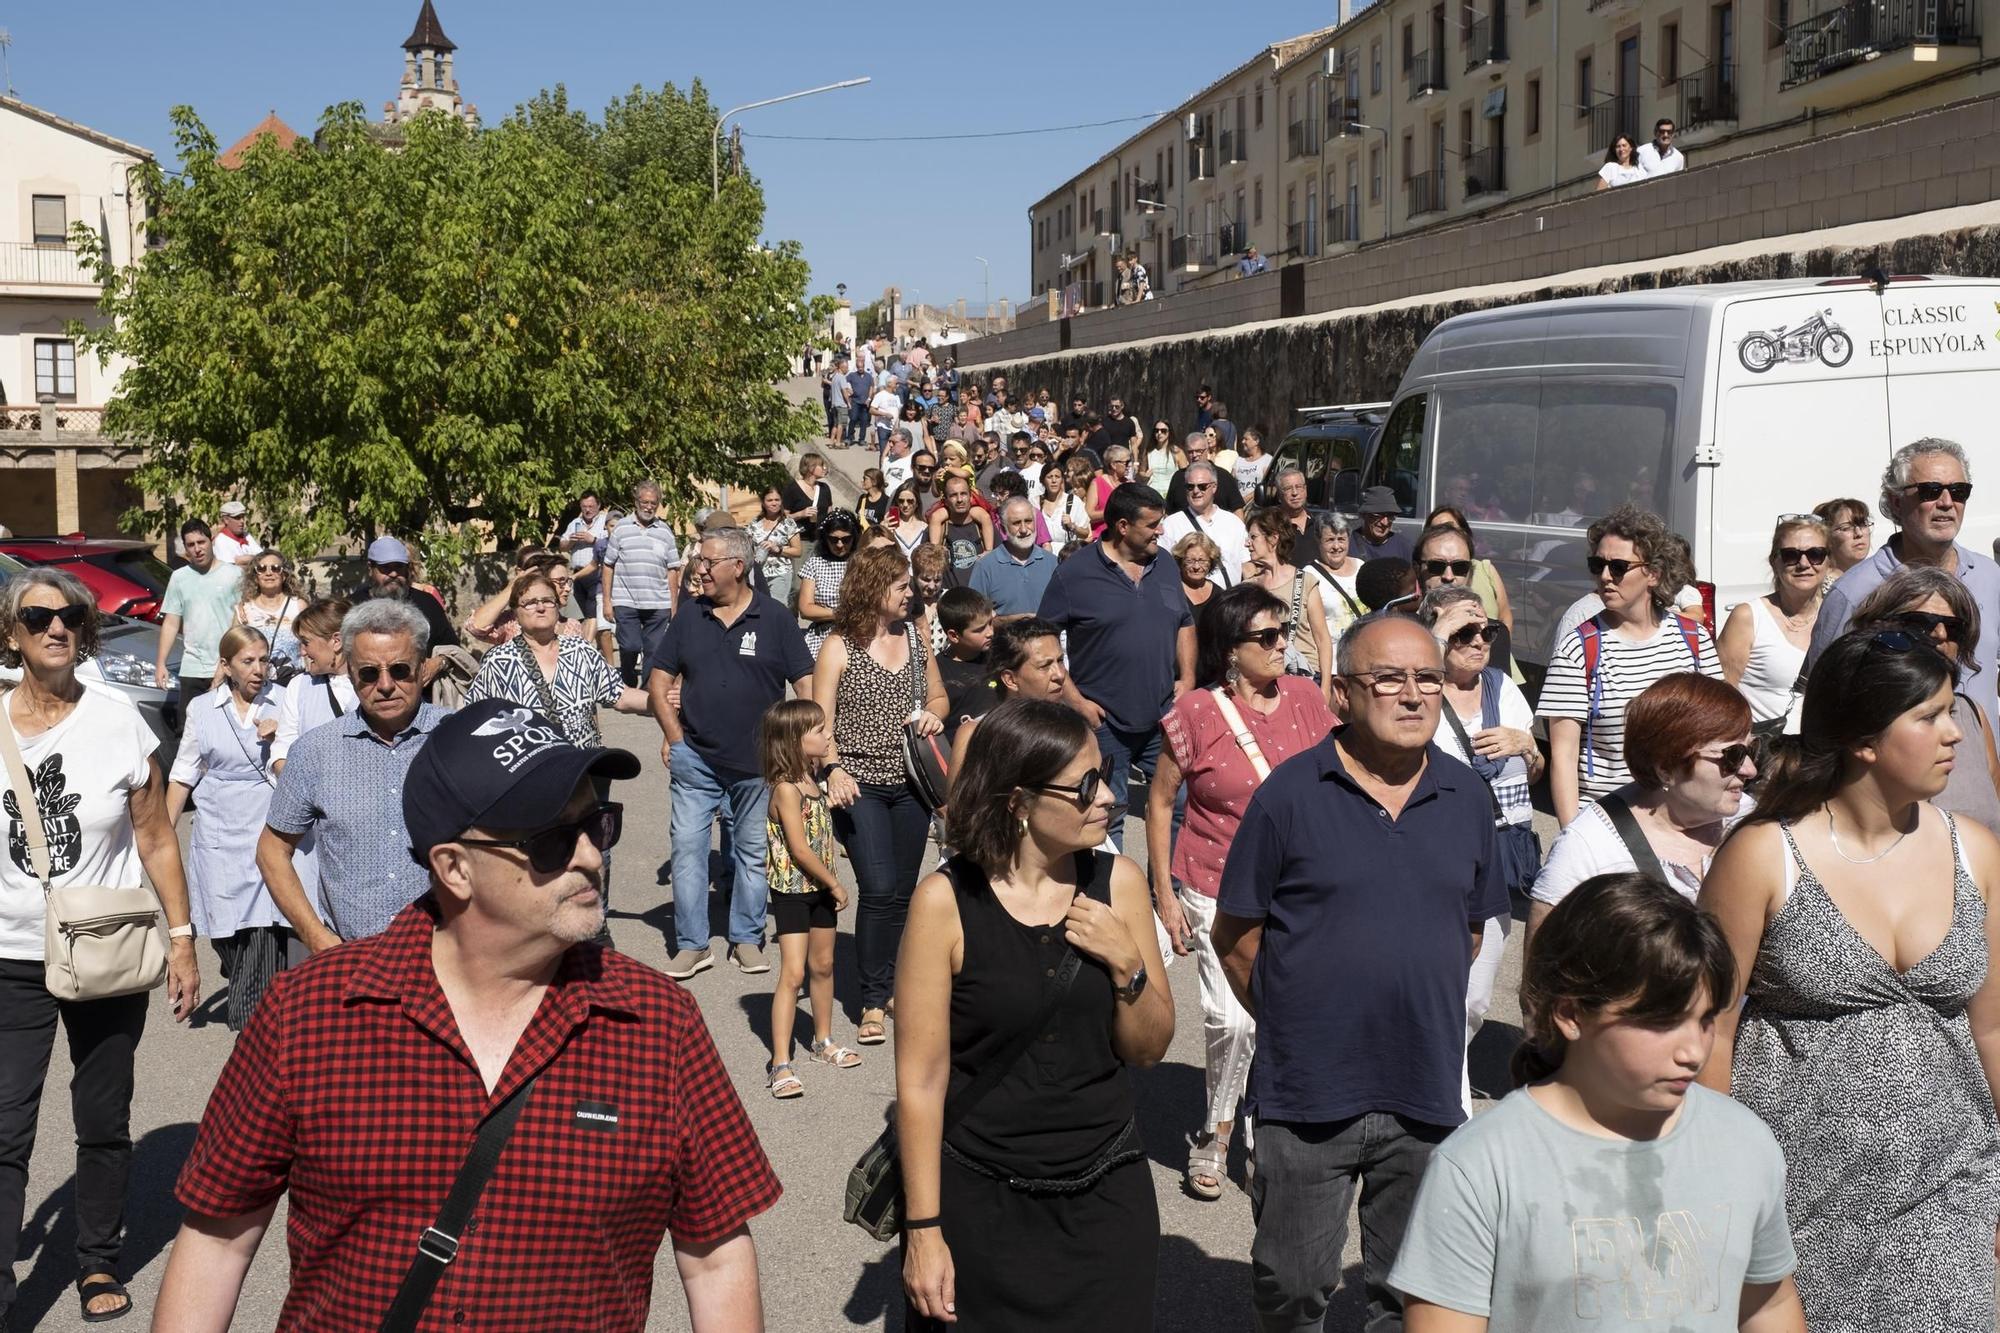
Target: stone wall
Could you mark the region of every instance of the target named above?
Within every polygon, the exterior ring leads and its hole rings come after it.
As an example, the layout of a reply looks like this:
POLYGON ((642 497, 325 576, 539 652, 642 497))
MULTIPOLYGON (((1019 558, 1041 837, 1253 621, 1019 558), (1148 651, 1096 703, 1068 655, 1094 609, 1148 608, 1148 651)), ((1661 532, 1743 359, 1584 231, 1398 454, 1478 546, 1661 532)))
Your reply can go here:
POLYGON ((1689 269, 1638 271, 1627 277, 1591 286, 1548 287, 1506 300, 1470 300, 1394 308, 1334 319, 1293 321, 1243 332, 1181 338, 1148 345, 1054 358, 1028 357, 980 369, 1007 372, 1010 385, 1030 390, 1048 387, 1059 403, 1076 395, 1098 404, 1120 395, 1143 420, 1163 415, 1180 430, 1192 428, 1195 391, 1205 383, 1229 406, 1231 419, 1240 425, 1262 424, 1282 435, 1301 406, 1388 399, 1421 341, 1445 318, 1498 304, 1703 283, 1858 275, 1877 267, 1888 273, 2000 277, 2000 227, 1987 227, 1910 238, 1884 246, 1774 253, 1748 260, 1689 269))

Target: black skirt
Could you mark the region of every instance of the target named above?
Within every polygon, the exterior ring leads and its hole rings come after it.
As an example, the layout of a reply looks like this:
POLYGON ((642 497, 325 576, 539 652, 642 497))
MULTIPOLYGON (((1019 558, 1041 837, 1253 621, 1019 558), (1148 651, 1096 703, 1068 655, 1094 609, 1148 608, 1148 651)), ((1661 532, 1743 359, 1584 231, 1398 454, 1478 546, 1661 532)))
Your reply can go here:
POLYGON ((954 1261, 956 1325, 948 1325, 922 1317, 906 1307, 905 1327, 913 1333, 1047 1333, 1051 1330, 1086 1330, 1090 1333, 1149 1333, 1153 1326, 1160 1225, 1150 1168, 1144 1158, 1113 1168, 1089 1190, 1072 1194, 1030 1194, 973 1171, 946 1155, 941 1162, 942 1233, 954 1261))

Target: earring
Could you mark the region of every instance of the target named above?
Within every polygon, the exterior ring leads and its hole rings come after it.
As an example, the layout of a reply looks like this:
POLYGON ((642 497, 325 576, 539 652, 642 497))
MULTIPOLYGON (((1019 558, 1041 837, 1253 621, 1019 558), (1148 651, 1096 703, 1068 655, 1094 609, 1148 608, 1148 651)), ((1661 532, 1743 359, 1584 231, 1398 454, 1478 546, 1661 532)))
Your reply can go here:
POLYGON ((1018 824, 1020 835, 1024 837, 1028 834, 1029 822, 1025 817, 1018 818, 1018 824))
POLYGON ((1240 674, 1237 663, 1237 656, 1233 653, 1229 660, 1229 665, 1225 674, 1226 683, 1233 685, 1239 680, 1240 674))

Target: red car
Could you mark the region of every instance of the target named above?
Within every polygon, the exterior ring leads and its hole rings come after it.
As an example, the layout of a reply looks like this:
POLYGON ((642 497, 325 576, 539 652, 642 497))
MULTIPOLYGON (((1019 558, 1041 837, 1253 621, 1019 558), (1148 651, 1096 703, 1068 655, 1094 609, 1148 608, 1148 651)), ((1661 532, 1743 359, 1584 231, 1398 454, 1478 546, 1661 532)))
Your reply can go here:
POLYGON ((66 536, 0 538, 0 550, 29 565, 59 566, 77 577, 94 593, 101 611, 156 622, 170 572, 146 542, 122 539, 93 539, 79 533, 66 536))

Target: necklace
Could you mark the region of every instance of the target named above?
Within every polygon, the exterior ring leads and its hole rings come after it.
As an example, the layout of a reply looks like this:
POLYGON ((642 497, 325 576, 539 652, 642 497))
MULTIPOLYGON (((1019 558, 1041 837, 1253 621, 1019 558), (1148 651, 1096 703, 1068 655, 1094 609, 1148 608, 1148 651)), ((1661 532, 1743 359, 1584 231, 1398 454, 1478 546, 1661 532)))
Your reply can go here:
POLYGON ((1859 858, 1850 856, 1841 848, 1834 824, 1832 811, 1830 806, 1827 811, 1829 834, 1833 849, 1841 858, 1851 864, 1862 865, 1872 864, 1881 860, 1894 851, 1908 835, 1908 831, 1900 832, 1894 841, 1881 852, 1871 857, 1859 858))

